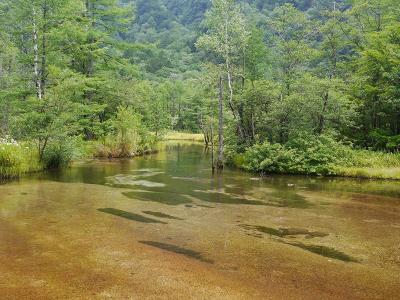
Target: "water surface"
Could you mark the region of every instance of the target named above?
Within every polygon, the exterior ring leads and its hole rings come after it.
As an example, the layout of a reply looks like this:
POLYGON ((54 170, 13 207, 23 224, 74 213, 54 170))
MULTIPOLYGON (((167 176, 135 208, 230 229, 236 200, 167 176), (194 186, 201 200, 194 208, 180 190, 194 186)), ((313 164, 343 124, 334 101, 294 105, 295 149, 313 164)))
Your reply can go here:
POLYGON ((97 160, 75 163, 72 167, 62 171, 36 174, 0 186, 0 293, 7 299, 141 299, 146 298, 283 299, 395 299, 400 292, 400 190, 399 182, 387 181, 289 176, 270 176, 262 178, 255 175, 228 168, 222 173, 211 174, 209 156, 199 143, 166 143, 159 153, 129 160, 97 160))

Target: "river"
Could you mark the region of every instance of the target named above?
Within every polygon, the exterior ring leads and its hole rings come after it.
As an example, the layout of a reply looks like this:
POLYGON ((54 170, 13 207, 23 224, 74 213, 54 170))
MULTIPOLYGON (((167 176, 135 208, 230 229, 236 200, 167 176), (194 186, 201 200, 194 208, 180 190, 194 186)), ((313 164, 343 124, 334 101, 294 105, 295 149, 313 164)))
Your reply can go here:
POLYGON ((286 176, 268 176, 263 178, 237 170, 227 168, 220 174, 211 174, 209 158, 200 144, 176 142, 164 144, 159 153, 127 160, 94 160, 76 163, 63 171, 39 173, 0 186, 0 299, 306 299, 398 299, 400 294, 400 183, 395 181, 386 181, 286 176))

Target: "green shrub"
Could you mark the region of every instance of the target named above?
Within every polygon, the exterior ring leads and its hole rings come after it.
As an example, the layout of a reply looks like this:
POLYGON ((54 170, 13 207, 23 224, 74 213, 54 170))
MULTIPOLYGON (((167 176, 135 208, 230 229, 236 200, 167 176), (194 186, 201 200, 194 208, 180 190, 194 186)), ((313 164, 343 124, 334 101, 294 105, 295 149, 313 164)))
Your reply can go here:
POLYGON ((332 136, 328 135, 313 136, 311 135, 302 135, 292 140, 284 146, 286 147, 295 150, 299 156, 300 156, 304 166, 303 173, 318 175, 335 175, 335 166, 340 165, 345 165, 350 164, 353 159, 352 154, 352 149, 335 140, 332 136))
POLYGON ((263 142, 265 143, 255 145, 246 151, 243 156, 243 165, 244 169, 251 171, 265 173, 301 173, 304 167, 300 157, 294 149, 289 149, 279 144, 272 144, 268 142, 263 142))
POLYGON ((335 166, 346 164, 351 160, 351 149, 336 141, 331 136, 301 136, 292 140, 285 145, 277 144, 272 144, 268 142, 261 144, 257 144, 247 149, 241 160, 240 166, 247 170, 255 172, 268 173, 302 174, 323 175, 335 175, 335 166))
POLYGON ((141 135, 142 128, 141 115, 137 114, 130 109, 119 105, 116 117, 113 124, 117 135, 118 145, 120 152, 119 157, 128 157, 137 152, 140 151, 141 135))
POLYGON ((156 135, 149 132, 142 122, 142 116, 134 112, 132 109, 120 106, 116 116, 112 123, 113 133, 107 135, 103 137, 101 142, 96 142, 92 143, 91 147, 85 149, 92 152, 93 157, 111 158, 130 157, 148 152, 154 150, 159 139, 156 135))
POLYGON ((43 154, 43 161, 46 167, 50 169, 59 168, 67 166, 73 158, 74 154, 74 148, 75 144, 72 139, 67 139, 65 140, 59 140, 51 142, 46 148, 43 154))
POLYGON ((284 145, 278 144, 272 144, 266 141, 262 144, 257 144, 247 149, 244 153, 233 155, 232 149, 230 149, 229 156, 230 161, 235 165, 249 171, 261 173, 306 174, 315 175, 335 175, 374 178, 399 178, 400 160, 400 153, 391 153, 377 152, 366 150, 356 150, 337 141, 330 135, 313 136, 309 135, 304 135, 293 139, 284 145))

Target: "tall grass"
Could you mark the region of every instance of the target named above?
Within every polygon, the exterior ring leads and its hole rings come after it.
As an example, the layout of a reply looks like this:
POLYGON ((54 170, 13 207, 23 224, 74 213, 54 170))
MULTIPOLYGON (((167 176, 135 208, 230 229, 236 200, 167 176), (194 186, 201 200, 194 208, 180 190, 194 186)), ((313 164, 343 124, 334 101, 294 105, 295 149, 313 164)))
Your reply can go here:
POLYGON ((349 164, 336 166, 335 169, 335 173, 340 176, 363 178, 395 179, 400 179, 400 153, 391 153, 377 152, 365 150, 353 150, 351 153, 351 159, 349 164))
POLYGON ((138 156, 149 153, 155 152, 157 149, 157 144, 158 140, 152 133, 147 133, 140 136, 140 139, 136 139, 128 144, 122 144, 116 137, 111 135, 106 137, 101 141, 86 141, 81 143, 75 152, 79 155, 75 155, 74 159, 91 158, 126 158, 138 156))
POLYGON ((29 145, 11 144, 0 144, 0 179, 6 179, 15 178, 25 173, 38 171, 43 169, 43 165, 40 163, 36 148, 29 145))
POLYGON ((167 132, 164 137, 164 140, 182 140, 187 141, 204 142, 204 136, 203 134, 191 133, 179 132, 173 131, 169 131, 171 132, 167 132))

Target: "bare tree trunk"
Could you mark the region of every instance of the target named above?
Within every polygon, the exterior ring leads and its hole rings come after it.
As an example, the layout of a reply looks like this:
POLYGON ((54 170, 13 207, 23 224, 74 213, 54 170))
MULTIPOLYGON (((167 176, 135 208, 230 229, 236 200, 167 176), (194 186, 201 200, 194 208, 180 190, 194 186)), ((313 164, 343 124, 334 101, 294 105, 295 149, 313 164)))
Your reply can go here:
MULTIPOLYGON (((87 58, 86 64, 85 67, 85 71, 86 75, 91 76, 93 75, 94 69, 94 58, 92 52, 89 52, 87 58)), ((90 19, 91 21, 91 26, 90 30, 92 30, 95 26, 92 9, 93 9, 93 5, 92 5, 91 1, 87 0, 85 1, 86 11, 86 17, 90 19)), ((88 39, 89 44, 90 43, 94 43, 96 38, 93 37, 93 35, 90 35, 88 39)), ((89 102, 91 97, 89 93, 88 100, 89 100, 89 102)))
POLYGON ((222 77, 220 77, 219 84, 219 92, 218 113, 218 144, 219 142, 218 149, 218 155, 216 165, 218 169, 223 169, 223 164, 224 156, 223 158, 224 145, 223 128, 224 124, 223 115, 223 86, 222 77))
POLYGON ((325 114, 327 109, 329 96, 329 92, 327 91, 324 96, 323 99, 324 99, 323 108, 320 115, 318 128, 318 132, 320 135, 323 131, 325 126, 325 114))
POLYGON ((41 73, 40 71, 41 78, 41 82, 42 96, 43 98, 45 94, 46 78, 47 74, 46 73, 46 62, 47 64, 46 55, 46 50, 47 42, 46 38, 47 26, 47 18, 48 8, 47 1, 45 0, 43 4, 42 11, 43 9, 43 20, 42 39, 42 43, 41 64, 41 73))
POLYGON ((203 133, 204 139, 205 148, 207 149, 208 148, 209 140, 208 130, 205 124, 203 118, 203 114, 201 110, 200 113, 200 127, 203 133))
POLYGON ((38 31, 36 17, 36 11, 34 5, 32 8, 32 19, 33 33, 32 31, 33 37, 33 44, 34 64, 34 75, 36 90, 37 97, 42 100, 42 90, 40 74, 39 67, 39 60, 38 39, 38 31))
POLYGON ((213 122, 211 119, 210 126, 211 142, 211 163, 212 171, 214 174, 215 169, 214 156, 214 133, 213 122))
MULTIPOLYGON (((254 115, 253 111, 251 113, 251 131, 252 139, 254 142, 255 138, 255 122, 254 115)), ((251 109, 253 110, 253 109, 255 108, 251 109)))

